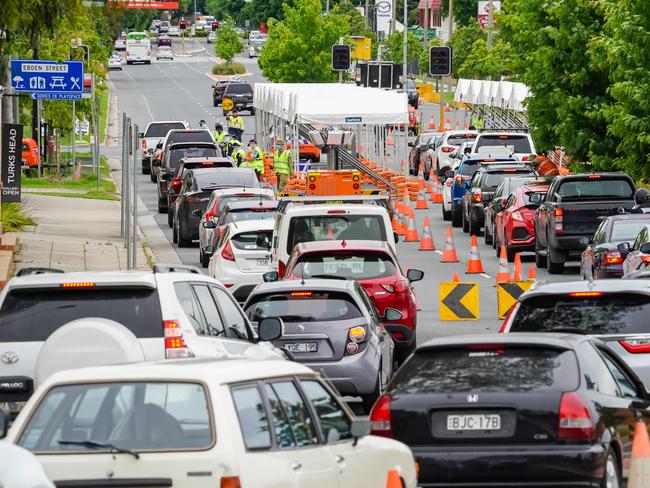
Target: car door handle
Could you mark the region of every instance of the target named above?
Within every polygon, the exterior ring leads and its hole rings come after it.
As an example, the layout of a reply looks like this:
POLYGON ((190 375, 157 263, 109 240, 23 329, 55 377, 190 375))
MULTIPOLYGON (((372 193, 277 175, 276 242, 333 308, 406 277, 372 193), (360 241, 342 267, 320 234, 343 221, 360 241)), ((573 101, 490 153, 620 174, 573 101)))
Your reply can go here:
POLYGON ((341 463, 345 461, 345 460, 344 456, 340 455, 341 454, 335 456, 335 459, 337 463, 341 463))
POLYGON ((301 469, 302 468, 302 464, 299 462, 293 462, 291 465, 292 470, 296 471, 301 469))

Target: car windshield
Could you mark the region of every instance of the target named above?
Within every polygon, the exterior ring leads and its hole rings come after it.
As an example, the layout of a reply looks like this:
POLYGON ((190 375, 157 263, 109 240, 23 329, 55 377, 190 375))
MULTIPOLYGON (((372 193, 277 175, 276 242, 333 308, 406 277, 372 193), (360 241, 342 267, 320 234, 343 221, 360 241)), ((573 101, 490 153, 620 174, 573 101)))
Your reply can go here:
POLYGON ((185 131, 173 132, 169 134, 167 141, 167 146, 174 143, 193 142, 214 142, 210 133, 206 130, 195 130, 193 131, 185 131))
POLYGON ((185 125, 181 122, 172 122, 168 123, 154 123, 150 124, 145 134, 145 138, 156 137, 165 137, 170 130, 177 129, 184 129, 185 125))
POLYGON ((361 240, 386 241, 387 237, 382 217, 378 215, 364 215, 345 214, 339 215, 297 216, 292 218, 289 227, 287 245, 287 254, 291 253, 296 244, 303 242, 330 240, 361 240))
POLYGON ((276 209, 259 209, 243 209, 233 210, 227 213, 224 223, 226 224, 236 222, 240 222, 254 220, 273 220, 276 216, 276 209))
POLYGON ((227 85, 227 86, 226 90, 228 94, 247 94, 252 93, 252 89, 250 85, 246 84, 233 84, 235 83, 227 85))
POLYGON ((564 200, 573 199, 600 199, 604 198, 621 199, 629 199, 633 198, 634 192, 634 188, 630 181, 626 179, 606 179, 594 178, 583 180, 569 180, 562 183, 556 191, 559 196, 564 200))
POLYGON ((181 159, 185 158, 200 157, 215 157, 219 156, 217 153, 217 149, 213 147, 187 147, 183 148, 172 148, 169 153, 168 165, 170 169, 176 169, 181 159))
POLYGON ((578 387, 578 367, 574 351, 531 346, 491 345, 476 344, 465 347, 453 347, 442 349, 424 349, 415 353, 402 367, 393 380, 397 392, 417 394, 468 392, 510 392, 571 391, 578 387))
POLYGON ((162 337, 163 333, 160 301, 156 290, 148 288, 106 288, 93 286, 88 288, 61 288, 47 289, 11 290, 7 295, 0 310, 0 343, 15 342, 45 341, 54 331, 71 321, 82 318, 97 317, 112 320, 124 326, 138 338, 155 337, 162 337))
POLYGON ((301 290, 275 293, 256 296, 247 304, 245 312, 251 321, 256 322, 268 317, 280 317, 286 322, 315 322, 348 320, 362 318, 362 314, 350 296, 343 292, 321 291, 307 291, 301 290))
POLYGON ((33 452, 77 452, 130 450, 134 452, 145 450, 205 450, 213 444, 214 437, 209 404, 204 386, 195 383, 179 382, 111 382, 111 383, 77 384, 57 386, 50 389, 36 407, 16 444, 33 452))
POLYGON ((305 278, 326 278, 333 277, 350 280, 373 279, 396 275, 396 267, 391 257, 384 253, 354 251, 347 253, 333 252, 321 253, 311 253, 300 257, 293 271, 293 275, 305 278))
POLYGON ((610 241, 634 241, 642 229, 648 224, 648 220, 627 220, 625 221, 613 221, 613 225, 610 238, 610 241))
POLYGON ((272 230, 259 230, 257 231, 243 232, 235 235, 230 238, 230 243, 237 249, 247 251, 267 251, 271 250, 272 230))
POLYGON ((494 135, 481 135, 481 137, 477 139, 476 143, 475 152, 482 152, 478 150, 483 147, 493 147, 497 146, 508 147, 512 147, 515 153, 521 153, 530 154, 532 149, 530 145, 528 135, 494 135))
MULTIPOLYGON (((518 176, 526 176, 524 175, 536 176, 533 172, 529 170, 516 170, 509 172, 487 172, 481 182, 481 188, 488 190, 493 190, 497 188, 506 177, 512 176, 516 174, 518 176)), ((524 180, 521 184, 522 184, 526 181, 524 180)))
POLYGON ((580 292, 568 293, 560 295, 548 295, 532 297, 523 301, 517 311, 510 329, 511 332, 551 332, 557 329, 586 334, 636 334, 648 332, 647 319, 650 314, 650 297, 641 294, 627 293, 607 293, 593 292, 593 295, 581 296, 580 292))

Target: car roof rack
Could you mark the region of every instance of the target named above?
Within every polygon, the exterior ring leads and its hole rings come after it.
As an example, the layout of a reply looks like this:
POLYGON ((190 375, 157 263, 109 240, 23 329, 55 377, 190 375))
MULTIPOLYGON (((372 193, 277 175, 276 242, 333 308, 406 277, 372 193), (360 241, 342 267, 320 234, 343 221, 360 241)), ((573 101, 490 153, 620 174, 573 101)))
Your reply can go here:
POLYGON ((196 274, 202 274, 198 267, 192 265, 176 264, 166 264, 162 263, 160 264, 155 264, 153 268, 153 273, 165 273, 182 272, 186 272, 196 274))
POLYGON ((16 274, 17 277, 21 277, 26 276, 43 274, 50 273, 64 273, 64 271, 60 269, 51 268, 45 267, 27 267, 19 270, 16 274))

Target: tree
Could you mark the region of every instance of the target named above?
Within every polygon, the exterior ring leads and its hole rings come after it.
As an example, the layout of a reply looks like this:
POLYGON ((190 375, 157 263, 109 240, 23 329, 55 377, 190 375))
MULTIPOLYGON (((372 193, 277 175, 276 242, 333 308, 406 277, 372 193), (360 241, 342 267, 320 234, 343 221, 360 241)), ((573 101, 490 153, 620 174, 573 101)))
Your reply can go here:
POLYGON ((235 55, 242 51, 243 47, 232 20, 229 16, 223 23, 217 33, 215 43, 215 54, 222 59, 228 64, 232 63, 235 55))
MULTIPOLYGON (((403 64, 403 48, 404 36, 403 32, 395 32, 388 36, 383 44, 386 48, 386 59, 394 63, 403 64)), ((408 32, 407 39, 407 61, 419 60, 423 50, 422 41, 414 34, 408 32)))
POLYGON ((478 39, 486 39, 486 34, 477 23, 471 23, 457 28, 454 32, 451 39, 450 45, 453 51, 452 64, 452 76, 460 79, 459 68, 465 65, 465 61, 472 52, 472 48, 478 39))
POLYGON ((244 0, 206 0, 206 12, 211 15, 215 16, 216 19, 222 19, 228 16, 232 17, 237 23, 243 24, 242 20, 239 16, 246 3, 244 0))
MULTIPOLYGON (((454 22, 459 26, 469 25, 477 22, 476 18, 478 9, 478 0, 454 0, 454 22)), ((449 4, 447 0, 443 0, 441 6, 441 12, 443 17, 447 17, 449 13, 449 4)))
POLYGON ((344 16, 338 15, 322 15, 320 0, 296 0, 293 6, 283 5, 284 20, 269 20, 269 37, 260 57, 259 63, 266 78, 275 83, 330 82, 336 80, 336 75, 331 69, 331 46, 337 43, 339 38, 345 35, 349 27, 344 16))
POLYGON ((463 78, 478 79, 489 79, 498 80, 504 75, 512 71, 510 60, 512 56, 512 50, 509 44, 504 40, 497 38, 494 42, 492 48, 488 49, 486 39, 480 37, 475 40, 461 65, 457 66, 456 71, 459 77, 463 78))

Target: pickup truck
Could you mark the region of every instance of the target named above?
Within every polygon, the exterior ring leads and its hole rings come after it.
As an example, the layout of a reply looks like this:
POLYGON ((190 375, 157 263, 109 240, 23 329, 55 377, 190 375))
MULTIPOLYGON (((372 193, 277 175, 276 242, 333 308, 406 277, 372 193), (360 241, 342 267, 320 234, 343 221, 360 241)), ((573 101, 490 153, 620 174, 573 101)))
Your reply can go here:
POLYGON ((630 211, 634 205, 635 183, 626 173, 592 173, 559 176, 554 179, 545 195, 533 196, 536 201, 530 200, 532 204, 541 203, 536 213, 534 226, 536 234, 535 251, 535 260, 538 268, 547 268, 550 274, 563 274, 565 262, 572 259, 579 259, 582 252, 589 244, 600 223, 602 217, 630 211))

